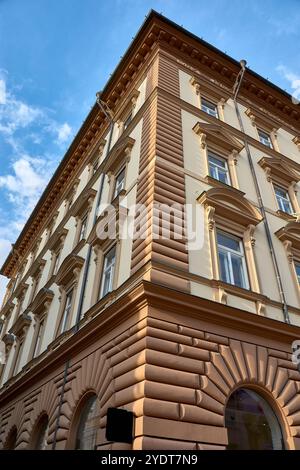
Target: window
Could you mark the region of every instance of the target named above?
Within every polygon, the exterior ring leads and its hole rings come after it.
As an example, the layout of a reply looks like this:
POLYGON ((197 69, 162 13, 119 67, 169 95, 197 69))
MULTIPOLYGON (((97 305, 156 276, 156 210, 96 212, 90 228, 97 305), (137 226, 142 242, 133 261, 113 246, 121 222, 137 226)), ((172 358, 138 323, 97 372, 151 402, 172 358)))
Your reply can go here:
POLYGON ((125 131, 126 129, 132 120, 132 112, 130 112, 130 113, 124 121, 123 128, 125 131))
POLYGON ((47 415, 44 415, 39 421, 35 429, 32 443, 31 448, 35 450, 45 450, 47 445, 48 432, 49 428, 49 420, 47 415))
POLYGON ((279 209, 283 212, 290 214, 294 213, 293 212, 292 206, 290 200, 288 192, 284 189, 278 186, 274 186, 275 193, 279 209))
POLYGON ((217 231, 217 239, 219 262, 221 281, 247 289, 249 288, 246 264, 244 254, 243 242, 238 238, 220 231, 217 231))
POLYGON ((295 269, 297 277, 298 283, 300 286, 300 262, 295 262, 295 269))
POLYGON ((13 375, 17 374, 19 372, 20 362, 22 354, 24 344, 24 340, 23 338, 19 341, 19 345, 17 347, 15 362, 13 370, 13 375))
POLYGON ((227 162, 224 158, 218 156, 212 153, 208 153, 209 169, 209 175, 213 178, 219 181, 229 185, 230 181, 227 162))
POLYGON ((268 148, 273 148, 271 138, 269 134, 265 132, 260 129, 258 129, 258 133, 260 142, 264 145, 270 147, 268 148))
POLYGON ((269 404, 259 395, 252 390, 242 388, 237 390, 230 396, 225 413, 225 424, 228 430, 228 450, 281 450, 284 448, 283 443, 283 439, 280 425, 276 416, 269 404))
POLYGON ((78 426, 76 434, 75 450, 95 450, 97 431, 100 425, 97 418, 97 395, 92 395, 87 399, 83 408, 81 412, 78 426))
POLYGON ((73 294, 73 290, 72 288, 66 295, 65 305, 58 332, 58 334, 61 334, 67 330, 69 322, 70 314, 71 314, 72 300, 73 294))
POLYGON ((92 168, 92 174, 94 175, 96 172, 98 167, 99 161, 99 159, 97 158, 93 161, 92 168))
POLYGON ((88 216, 87 214, 82 218, 81 222, 80 233, 79 237, 79 241, 84 240, 86 236, 87 226, 88 216))
POLYGON ((34 349, 33 354, 33 358, 37 357, 38 356, 40 351, 42 338, 44 325, 44 320, 42 320, 37 324, 38 330, 36 336, 34 349))
POLYGON ((209 101, 203 98, 201 98, 201 110, 208 114, 217 118, 218 118, 218 113, 217 106, 209 101))
POLYGON ((104 297, 104 296, 112 290, 115 265, 115 259, 116 247, 114 246, 104 257, 101 288, 100 291, 100 298, 104 297))
POLYGON ((115 182, 115 187, 114 192, 113 199, 117 197, 124 188, 125 186, 125 168, 123 168, 116 177, 115 182))

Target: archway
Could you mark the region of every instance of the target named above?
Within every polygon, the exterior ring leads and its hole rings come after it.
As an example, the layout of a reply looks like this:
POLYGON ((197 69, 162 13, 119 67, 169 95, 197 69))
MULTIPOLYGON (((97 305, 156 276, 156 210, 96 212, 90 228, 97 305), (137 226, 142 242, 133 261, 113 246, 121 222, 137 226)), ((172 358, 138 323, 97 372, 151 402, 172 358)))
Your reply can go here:
POLYGON ((225 414, 225 424, 228 430, 228 450, 280 450, 284 448, 282 430, 276 415, 266 400, 254 390, 246 388, 238 388, 230 397, 227 404, 225 414))
POLYGON ((80 401, 71 424, 69 442, 66 448, 81 450, 91 450, 95 449, 96 444, 97 432, 100 426, 99 419, 99 409, 98 398, 95 393, 87 393, 80 401))
POLYGON ((47 446, 47 442, 49 426, 49 420, 47 415, 43 414, 38 421, 33 431, 30 448, 32 449, 39 450, 45 450, 47 446))
POLYGON ((9 433, 4 445, 4 449, 7 450, 11 450, 15 449, 16 445, 17 437, 17 428, 14 426, 9 433))

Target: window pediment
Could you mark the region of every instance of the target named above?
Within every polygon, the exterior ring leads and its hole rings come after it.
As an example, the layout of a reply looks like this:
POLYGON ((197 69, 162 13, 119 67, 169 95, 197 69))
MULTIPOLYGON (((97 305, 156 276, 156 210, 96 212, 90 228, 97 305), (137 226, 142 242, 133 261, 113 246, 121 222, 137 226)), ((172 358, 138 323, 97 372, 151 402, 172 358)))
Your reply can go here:
POLYGON ((213 215, 215 219, 221 219, 230 225, 233 223, 243 227, 247 227, 250 225, 256 226, 262 219, 261 215, 257 208, 250 203, 244 196, 245 193, 233 188, 213 188, 202 193, 197 200, 206 208, 213 211, 213 215))
POLYGON ((55 281, 57 285, 62 286, 66 286, 74 279, 76 280, 78 277, 81 269, 84 263, 84 259, 76 254, 71 254, 66 257, 62 263, 57 273, 55 281))
POLYGON ((65 239, 68 233, 68 229, 64 228, 63 229, 56 231, 51 238, 51 239, 48 246, 50 250, 56 252, 64 242, 65 239))
POLYGON ((2 339, 5 344, 5 349, 7 354, 9 352, 11 348, 14 343, 14 335, 11 333, 6 333, 3 337, 2 339))
POLYGON ((295 221, 291 221, 284 226, 275 233, 276 235, 283 244, 288 254, 289 258, 291 262, 293 257, 293 252, 297 252, 298 257, 300 254, 300 223, 295 221))
POLYGON ((33 263, 31 270, 31 277, 36 278, 37 278, 39 274, 40 274, 46 263, 46 260, 42 259, 40 260, 35 260, 37 261, 33 263))
POLYGON ((197 95, 201 95, 206 98, 211 100, 216 103, 220 103, 222 106, 229 99, 230 95, 229 91, 218 86, 214 86, 213 84, 198 77, 193 76, 190 80, 191 85, 195 88, 197 95))
POLYGON ((119 164, 122 157, 130 158, 131 151, 136 140, 128 136, 123 138, 121 137, 113 147, 110 152, 108 159, 104 163, 102 172, 106 173, 111 172, 115 172, 119 164))
POLYGON ((12 310, 14 309, 15 305, 12 301, 13 300, 9 300, 3 307, 1 310, 1 315, 5 316, 5 317, 9 316, 12 310))
POLYGON ((26 291, 28 287, 28 283, 27 285, 24 281, 20 283, 16 289, 13 294, 16 299, 22 300, 24 298, 26 291))
POLYGON ((16 337, 21 338, 26 332, 32 320, 28 313, 24 313, 20 315, 14 324, 10 331, 10 333, 14 334, 16 337))
POLYGON ((246 115, 250 118, 252 125, 267 131, 269 132, 273 132, 277 131, 280 126, 280 124, 274 119, 268 115, 266 115, 261 111, 252 108, 248 108, 245 112, 246 115))
POLYGON ((275 180, 280 184, 284 183, 288 186, 299 181, 300 177, 299 173, 294 170, 287 165, 284 161, 279 158, 273 158, 264 157, 259 160, 258 164, 263 168, 267 175, 267 180, 270 181, 275 180))
POLYGON ((193 129, 196 134, 200 137, 200 143, 203 150, 207 145, 213 148, 216 146, 222 149, 226 150, 230 153, 239 153, 243 149, 244 145, 237 139, 228 132, 222 128, 222 126, 218 124, 210 124, 199 122, 197 122, 193 129))
POLYGON ((81 194, 73 205, 71 211, 71 215, 75 216, 76 217, 80 217, 86 212, 90 210, 97 192, 94 188, 89 188, 85 193, 81 194))
POLYGON ((54 296, 54 294, 52 290, 46 288, 42 288, 38 293, 35 298, 31 305, 30 309, 34 315, 38 315, 38 316, 42 315, 45 311, 48 311, 51 303, 54 296))

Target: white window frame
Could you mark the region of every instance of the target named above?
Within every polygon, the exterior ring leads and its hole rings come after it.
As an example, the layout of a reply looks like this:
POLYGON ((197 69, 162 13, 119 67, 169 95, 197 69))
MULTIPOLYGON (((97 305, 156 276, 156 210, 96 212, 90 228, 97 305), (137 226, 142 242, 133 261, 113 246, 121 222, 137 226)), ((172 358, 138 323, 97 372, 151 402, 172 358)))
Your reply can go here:
POLYGON ((115 199, 125 187, 125 184, 126 168, 124 167, 120 170, 115 179, 114 186, 114 190, 113 199, 115 199), (119 177, 123 174, 123 178, 119 181, 119 177))
POLYGON ((257 128, 257 129, 259 140, 262 144, 272 149, 273 149, 273 145, 271 137, 269 133, 259 128, 257 128))
POLYGON ((250 288, 248 271, 246 262, 243 242, 240 238, 233 235, 227 232, 217 229, 217 247, 219 267, 220 276, 220 280, 221 280, 237 287, 241 287, 245 289, 249 289, 250 288), (234 278, 232 264, 232 255, 241 259, 242 263, 242 268, 244 285, 240 286, 234 283, 234 278), (220 245, 218 241, 218 234, 221 234, 238 242, 239 243, 240 251, 237 251, 223 245, 220 245), (221 271, 220 251, 225 253, 227 260, 229 271, 228 270, 229 277, 229 281, 221 278, 221 271))
POLYGON ((80 227, 79 238, 79 242, 84 239, 85 239, 87 231, 88 221, 88 214, 86 214, 81 218, 80 227))
POLYGON ((218 109, 217 105, 204 97, 201 97, 201 110, 209 115, 219 119, 219 116, 218 109), (214 111, 211 109, 214 108, 214 111))
POLYGON ((278 185, 274 184, 274 191, 277 203, 279 210, 290 215, 292 215, 294 211, 293 208, 288 191, 284 188, 278 185), (288 204, 290 211, 286 211, 284 207, 283 201, 284 201, 288 204), (276 191, 278 190, 284 192, 286 196, 278 195, 276 191))
POLYGON ((222 183, 224 182, 219 178, 219 169, 224 172, 225 172, 226 176, 226 180, 225 184, 230 185, 231 185, 231 179, 227 160, 224 158, 210 151, 208 151, 208 162, 209 176, 222 183), (210 159, 211 157, 221 162, 224 162, 225 166, 226 167, 218 166, 215 162, 211 162, 210 159), (212 165, 216 172, 216 176, 211 175, 211 167, 212 165))
POLYGON ((32 358, 34 358, 38 356, 40 352, 42 340, 43 338, 43 333, 45 322, 45 318, 43 319, 41 319, 38 324, 38 330, 36 335, 34 348, 32 358))
POLYGON ((113 290, 113 284, 115 271, 116 263, 116 245, 115 245, 106 252, 103 258, 103 266, 102 270, 101 283, 100 294, 99 299, 103 298, 106 295, 113 290), (107 274, 108 276, 109 274, 109 285, 108 290, 104 293, 104 288, 107 274), (109 255, 110 255, 112 251, 114 251, 114 255, 112 259, 112 262, 108 263, 109 255))
POLYGON ((59 335, 63 333, 67 330, 68 320, 69 320, 72 309, 74 292, 73 288, 66 293, 66 296, 64 308, 62 316, 60 322, 58 334, 59 335))

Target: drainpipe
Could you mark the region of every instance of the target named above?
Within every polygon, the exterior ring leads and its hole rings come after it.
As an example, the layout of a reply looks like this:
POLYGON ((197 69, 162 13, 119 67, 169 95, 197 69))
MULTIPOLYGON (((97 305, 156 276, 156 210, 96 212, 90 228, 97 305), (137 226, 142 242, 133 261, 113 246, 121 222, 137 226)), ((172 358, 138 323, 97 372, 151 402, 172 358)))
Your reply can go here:
MULTIPOLYGON (((87 281, 92 249, 93 248, 89 245, 85 264, 82 284, 80 294, 75 326, 74 329, 75 334, 79 329, 79 325, 81 317, 83 304, 87 281)), ((65 364, 64 374, 63 381, 60 394, 60 398, 53 441, 52 446, 52 450, 56 449, 57 434, 59 427, 60 418, 63 401, 67 379, 69 366, 70 366, 70 359, 68 359, 65 364)), ((110 126, 109 133, 108 143, 105 155, 103 162, 107 157, 111 147, 112 138, 114 123, 112 113, 106 104, 106 103, 101 100, 101 91, 96 94, 97 98, 97 103, 103 112, 110 122, 110 126)), ((105 175, 106 174, 102 173, 97 197, 96 204, 96 208, 93 220, 93 227, 97 220, 97 208, 99 207, 102 195, 104 183, 105 175)))
POLYGON ((284 319, 286 323, 290 324, 290 321, 287 304, 281 277, 272 239, 270 228, 268 223, 259 185, 253 162, 253 161, 244 127, 239 108, 237 102, 237 98, 246 69, 246 60, 240 60, 241 69, 236 79, 233 89, 233 99, 238 120, 241 132, 244 134, 244 144, 248 159, 249 164, 255 187, 256 193, 258 199, 259 207, 263 217, 263 221, 267 237, 268 244, 275 273, 281 300, 284 319))

